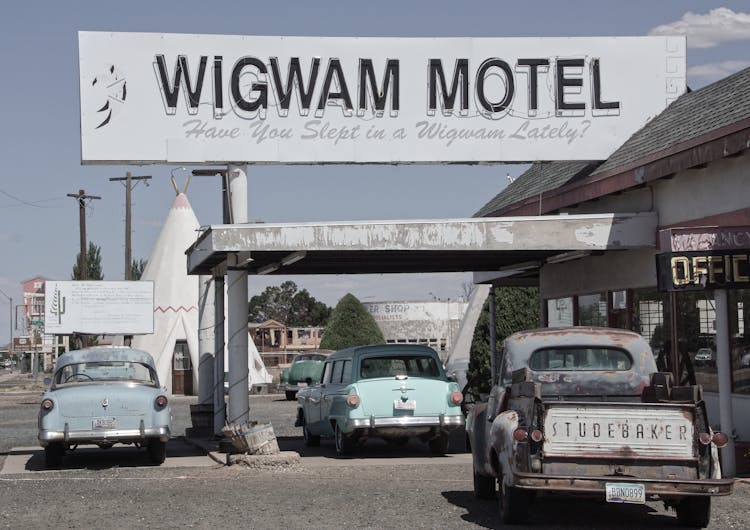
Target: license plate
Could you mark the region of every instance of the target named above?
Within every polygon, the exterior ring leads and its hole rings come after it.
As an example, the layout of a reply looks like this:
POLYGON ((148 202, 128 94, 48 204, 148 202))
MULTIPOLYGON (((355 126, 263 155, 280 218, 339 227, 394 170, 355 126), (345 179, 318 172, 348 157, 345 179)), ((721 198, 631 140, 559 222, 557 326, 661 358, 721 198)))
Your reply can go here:
POLYGON ((643 484, 629 483, 606 483, 606 501, 613 503, 622 503, 645 504, 645 487, 643 484))
POLYGON ((112 417, 106 418, 93 418, 93 429, 112 429, 116 428, 116 418, 112 417))
POLYGON ((416 401, 414 400, 403 401, 398 399, 394 401, 394 409, 399 410, 416 410, 416 401))
POLYGON ((308 386, 309 385, 305 382, 301 382, 297 383, 297 385, 299 388, 303 388, 308 386))

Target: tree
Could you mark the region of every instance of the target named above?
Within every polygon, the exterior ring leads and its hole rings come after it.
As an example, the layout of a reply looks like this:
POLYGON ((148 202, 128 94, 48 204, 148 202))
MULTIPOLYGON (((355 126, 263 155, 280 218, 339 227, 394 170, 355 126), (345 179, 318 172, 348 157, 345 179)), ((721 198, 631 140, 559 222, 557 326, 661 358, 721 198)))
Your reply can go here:
POLYGON ((131 271, 130 276, 131 280, 139 280, 142 276, 144 270, 148 260, 141 259, 137 260, 133 259, 131 263, 131 271))
POLYGON ((248 321, 258 323, 273 319, 290 327, 324 326, 332 311, 330 307, 312 297, 306 289, 299 291, 295 281, 285 281, 279 286, 269 286, 259 295, 254 296, 250 299, 248 309, 248 321))
MULTIPOLYGON (((86 269, 87 271, 87 280, 101 280, 104 278, 102 273, 101 262, 101 251, 100 247, 89 241, 86 257, 87 257, 86 269)), ((71 279, 74 280, 81 280, 80 267, 80 251, 76 256, 76 260, 74 264, 71 279)))
MULTIPOLYGON (((527 329, 532 329, 539 326, 539 296, 537 288, 508 287, 495 289, 496 341, 498 345, 508 336, 515 332, 527 329)), ((476 325, 471 347, 468 374, 469 385, 471 391, 476 394, 489 392, 491 385, 489 309, 489 297, 476 325)), ((499 359, 496 359, 496 368, 499 368, 499 359)))
POLYGON ((385 343, 385 341, 381 331, 373 317, 357 298, 351 294, 346 294, 338 303, 332 312, 320 344, 320 349, 338 350, 354 346, 385 343))

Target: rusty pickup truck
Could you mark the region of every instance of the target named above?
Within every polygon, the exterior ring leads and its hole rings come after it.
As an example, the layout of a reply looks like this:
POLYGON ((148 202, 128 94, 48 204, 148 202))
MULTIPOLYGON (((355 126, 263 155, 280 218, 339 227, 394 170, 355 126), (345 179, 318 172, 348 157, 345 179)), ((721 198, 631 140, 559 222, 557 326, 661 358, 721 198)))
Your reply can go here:
POLYGON ((680 524, 698 527, 709 525, 711 496, 731 494, 734 480, 721 477, 717 448, 727 444, 727 435, 710 429, 700 386, 672 386, 671 374, 658 372, 650 347, 643 337, 633 332, 604 328, 575 327, 531 330, 513 334, 504 341, 499 352, 500 367, 487 401, 476 404, 467 417, 467 434, 472 453, 475 495, 480 498, 498 498, 499 514, 502 523, 521 523, 528 519, 534 498, 541 493, 582 495, 614 503, 644 503, 656 499, 675 509, 680 524))

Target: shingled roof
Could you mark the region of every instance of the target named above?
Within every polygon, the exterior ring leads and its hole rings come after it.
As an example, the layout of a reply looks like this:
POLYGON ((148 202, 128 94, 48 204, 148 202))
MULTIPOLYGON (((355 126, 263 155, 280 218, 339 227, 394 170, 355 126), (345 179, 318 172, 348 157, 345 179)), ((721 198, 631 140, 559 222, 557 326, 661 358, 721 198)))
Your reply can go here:
POLYGON ((637 161, 676 145, 687 141, 750 117, 750 67, 702 88, 685 94, 676 100, 660 114, 632 136, 618 149, 592 174, 596 175, 615 169, 624 168, 637 161))
POLYGON ((512 182, 503 190, 477 212, 472 217, 481 217, 490 216, 506 207, 520 201, 550 190, 556 189, 583 176, 587 175, 602 162, 599 161, 555 161, 557 162, 534 163, 531 167, 512 182))
MULTIPOLYGON (((688 148, 702 137, 708 139, 715 132, 735 124, 741 125, 740 129, 750 127, 750 123, 739 123, 750 119, 750 67, 698 90, 684 94, 632 136, 603 163, 591 162, 553 162, 542 164, 535 164, 478 211, 476 217, 498 215, 512 206, 532 197, 554 190, 560 190, 574 183, 597 179, 609 175, 625 172, 666 155, 667 150, 679 152, 682 146, 688 148)), ((629 185, 638 185, 634 180, 629 185)))

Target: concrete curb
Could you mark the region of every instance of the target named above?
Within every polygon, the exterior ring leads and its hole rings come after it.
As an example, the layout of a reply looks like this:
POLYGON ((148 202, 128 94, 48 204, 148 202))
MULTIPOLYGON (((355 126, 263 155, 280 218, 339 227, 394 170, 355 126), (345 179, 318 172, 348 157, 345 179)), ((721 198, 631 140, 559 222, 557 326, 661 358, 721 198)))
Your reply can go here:
POLYGON ((199 438, 191 438, 185 437, 186 442, 202 450, 216 463, 227 466, 242 464, 247 467, 256 469, 265 468, 276 468, 291 467, 300 463, 300 457, 299 453, 292 451, 283 451, 277 454, 266 454, 252 455, 240 453, 223 453, 218 450, 219 442, 217 441, 199 438))
POLYGON ((283 468, 292 467, 298 465, 300 461, 300 457, 299 453, 292 451, 283 451, 277 454, 250 455, 246 454, 226 454, 226 459, 227 465, 231 465, 242 464, 247 467, 255 469, 266 468, 283 468))

